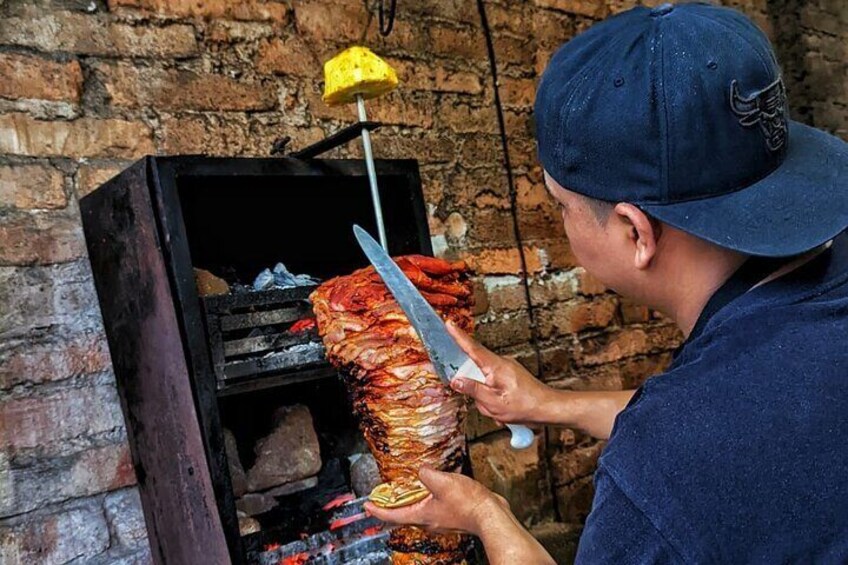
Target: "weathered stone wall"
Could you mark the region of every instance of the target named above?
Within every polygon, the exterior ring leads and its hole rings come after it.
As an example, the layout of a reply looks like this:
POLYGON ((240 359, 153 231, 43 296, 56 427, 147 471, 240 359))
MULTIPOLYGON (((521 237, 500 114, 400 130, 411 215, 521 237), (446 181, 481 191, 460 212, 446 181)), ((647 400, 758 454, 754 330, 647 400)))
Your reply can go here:
POLYGON ((848 137, 848 4, 842 0, 766 0, 766 9, 775 47, 782 66, 790 100, 793 119, 835 133, 844 139, 848 137))
MULTIPOLYGON (((395 31, 386 39, 378 36, 374 0, 213 0, 8 0, 0 3, 0 560, 4 563, 147 562, 149 555, 123 426, 80 227, 77 200, 139 156, 151 154, 267 155, 274 138, 286 134, 297 148, 319 139, 355 119, 352 108, 329 109, 321 101, 321 63, 341 48, 363 40, 397 67, 403 84, 398 91, 369 105, 372 118, 388 124, 373 136, 377 156, 419 159, 435 246, 442 255, 466 258, 478 271, 479 337, 496 351, 517 357, 538 372, 520 274, 520 258, 511 219, 517 214, 531 281, 531 296, 537 320, 543 378, 561 388, 617 388, 637 386, 645 377, 662 369, 679 337, 670 323, 609 292, 575 266, 556 213, 545 194, 531 134, 531 108, 536 80, 554 48, 597 20, 633 4, 627 0, 580 0, 488 1, 518 204, 510 205, 485 46, 475 3, 469 0, 399 2, 395 31)), ((840 0, 747 0, 732 2, 750 14, 777 39, 797 118, 846 135, 846 7, 840 0)), ((477 476, 510 498, 527 524, 552 519, 580 523, 591 503, 591 475, 602 445, 569 430, 551 430, 538 452, 511 453, 502 432, 475 416, 471 452, 477 476)), ((361 155, 355 146, 338 155, 361 155)))

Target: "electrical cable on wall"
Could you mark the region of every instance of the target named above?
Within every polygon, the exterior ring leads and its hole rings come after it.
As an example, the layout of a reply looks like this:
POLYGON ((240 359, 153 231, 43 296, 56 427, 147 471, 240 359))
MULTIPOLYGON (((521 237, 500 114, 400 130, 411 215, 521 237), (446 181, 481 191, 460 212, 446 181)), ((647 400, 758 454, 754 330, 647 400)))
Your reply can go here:
MULTIPOLYGON (((542 379, 544 370, 542 364, 541 353, 539 344, 537 323, 529 285, 529 276, 518 217, 516 190, 513 177, 502 105, 499 94, 497 69, 495 52, 485 7, 482 0, 477 0, 477 5, 485 38, 489 63, 493 86, 495 104, 507 178, 513 226, 519 254, 525 298, 527 303, 532 345, 535 353, 538 369, 538 378, 542 379)), ((388 36, 392 31, 395 19, 397 7, 397 0, 389 0, 390 4, 387 15, 384 6, 385 0, 378 0, 378 15, 379 31, 382 36, 388 36)))
POLYGON ((389 35, 392 31, 395 19, 397 4, 397 0, 390 0, 390 4, 388 16, 385 15, 384 10, 384 0, 379 0, 378 15, 379 31, 381 35, 385 37, 389 35))
MULTIPOLYGON (((397 8, 397 0, 389 0, 390 4, 388 10, 385 9, 384 4, 385 0, 377 0, 378 26, 378 31, 382 37, 386 37, 392 33, 395 20, 397 8)), ((373 14, 372 5, 369 0, 363 0, 364 5, 367 16, 366 21, 359 36, 358 43, 362 45, 365 41, 371 24, 373 20, 373 14)))
POLYGON ((536 355, 538 370, 537 377, 541 380, 543 376, 543 369, 537 329, 536 317, 531 297, 528 269, 518 217, 517 193, 514 182, 509 151, 502 105, 499 92, 496 60, 492 38, 483 0, 477 0, 477 5, 485 38, 493 87, 494 99, 507 178, 509 195, 514 231, 519 254, 525 298, 527 303, 532 345, 536 355))
MULTIPOLYGON (((535 354, 537 365, 537 378, 543 381, 544 371, 535 312, 531 296, 529 275, 518 216, 517 192, 514 183, 502 104, 499 93, 496 57, 490 28, 483 0, 477 0, 477 6, 485 39, 493 87, 494 99, 507 178, 511 212, 515 237, 519 253, 524 294, 527 305, 531 343, 535 354)), ((552 500, 556 500, 556 492, 549 465, 545 465, 548 484, 551 492, 552 500)), ((557 504, 553 504, 553 513, 555 520, 560 521, 561 515, 557 504)), ((547 427, 542 432, 544 444, 548 445, 547 427)))

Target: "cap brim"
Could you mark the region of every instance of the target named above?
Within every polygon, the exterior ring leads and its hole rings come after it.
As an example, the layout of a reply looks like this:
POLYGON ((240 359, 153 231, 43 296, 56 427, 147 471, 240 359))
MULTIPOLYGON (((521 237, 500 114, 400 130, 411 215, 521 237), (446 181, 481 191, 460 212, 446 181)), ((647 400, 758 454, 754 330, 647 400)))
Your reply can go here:
POLYGON ((784 162, 771 174, 747 188, 721 196, 671 204, 645 204, 640 206, 645 212, 670 225, 720 246, 753 255, 774 257, 794 255, 811 249, 833 238, 848 227, 848 144, 833 136, 796 122, 789 122, 789 148, 784 162))

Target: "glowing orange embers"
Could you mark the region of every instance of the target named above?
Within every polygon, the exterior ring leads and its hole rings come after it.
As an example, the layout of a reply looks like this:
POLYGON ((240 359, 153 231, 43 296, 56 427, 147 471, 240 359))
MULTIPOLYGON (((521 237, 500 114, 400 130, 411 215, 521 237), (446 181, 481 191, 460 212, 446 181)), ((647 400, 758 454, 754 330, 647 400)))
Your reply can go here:
POLYGON ((321 508, 326 511, 339 507, 345 504, 354 500, 355 498, 352 493, 346 493, 336 497, 327 503, 321 508))

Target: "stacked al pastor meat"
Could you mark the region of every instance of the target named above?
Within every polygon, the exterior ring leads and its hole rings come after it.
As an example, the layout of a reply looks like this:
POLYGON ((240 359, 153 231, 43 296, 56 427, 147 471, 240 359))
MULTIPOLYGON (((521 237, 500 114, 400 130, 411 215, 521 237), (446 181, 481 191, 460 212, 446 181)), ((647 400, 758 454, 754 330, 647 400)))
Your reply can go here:
MULTIPOLYGON (((386 506, 399 506, 417 501, 426 496, 416 478, 419 467, 425 463, 439 470, 459 471, 465 454, 464 420, 466 412, 465 399, 443 384, 435 373, 421 342, 406 317, 373 268, 369 267, 325 282, 310 296, 329 360, 343 375, 365 438, 377 461, 384 484, 376 489, 371 499, 386 506)), ((443 319, 450 320, 468 332, 472 331, 472 289, 464 263, 414 255, 396 258, 396 262, 443 319)), ((450 565, 463 563, 467 539, 457 534, 432 534, 415 527, 400 527, 393 530, 390 541, 395 565, 417 564, 450 565)))

